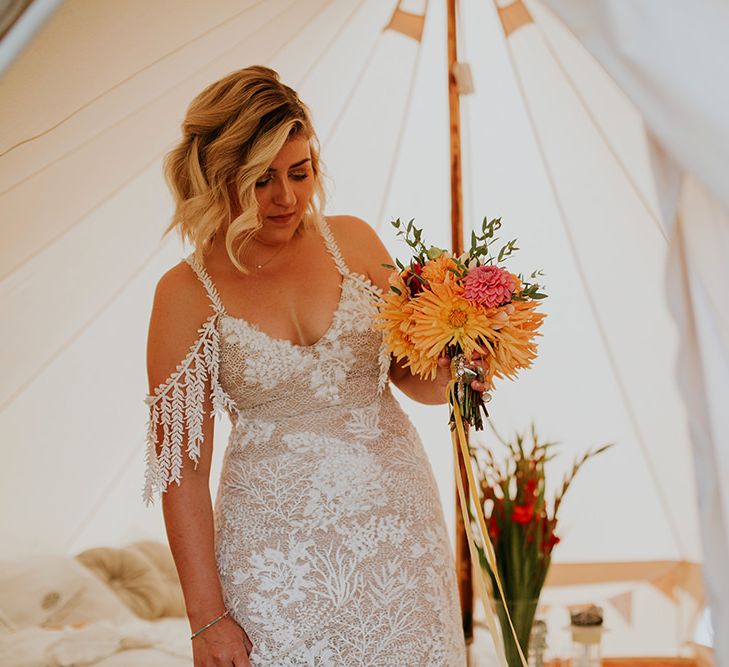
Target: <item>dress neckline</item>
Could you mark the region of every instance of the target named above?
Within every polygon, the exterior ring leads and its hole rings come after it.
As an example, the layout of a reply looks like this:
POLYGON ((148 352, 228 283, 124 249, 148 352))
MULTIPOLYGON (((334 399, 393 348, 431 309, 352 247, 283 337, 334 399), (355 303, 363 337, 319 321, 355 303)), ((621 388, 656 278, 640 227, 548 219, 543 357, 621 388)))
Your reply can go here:
POLYGON ((317 340, 310 344, 299 344, 287 338, 276 337, 266 332, 257 325, 245 318, 230 315, 226 312, 221 313, 220 317, 234 322, 245 327, 266 339, 272 343, 286 346, 294 349, 307 350, 311 350, 317 347, 322 343, 330 338, 332 332, 338 323, 339 317, 342 310, 345 299, 346 285, 347 276, 343 275, 340 282, 340 294, 338 302, 335 308, 329 325, 324 332, 317 340))
MULTIPOLYGON (((194 253, 185 259, 189 263, 203 284, 219 319, 227 319, 247 328, 251 331, 273 343, 301 350, 312 350, 330 338, 340 318, 340 314, 343 310, 347 289, 347 281, 351 274, 337 245, 326 219, 322 218, 318 228, 323 239, 327 250, 332 258, 341 277, 339 285, 340 292, 338 301, 332 314, 330 323, 324 332, 317 340, 310 344, 299 344, 287 338, 280 338, 267 333, 259 326, 244 317, 234 316, 228 313, 223 304, 218 291, 205 267, 195 259, 194 253)), ((362 276, 363 280, 369 280, 362 276)))

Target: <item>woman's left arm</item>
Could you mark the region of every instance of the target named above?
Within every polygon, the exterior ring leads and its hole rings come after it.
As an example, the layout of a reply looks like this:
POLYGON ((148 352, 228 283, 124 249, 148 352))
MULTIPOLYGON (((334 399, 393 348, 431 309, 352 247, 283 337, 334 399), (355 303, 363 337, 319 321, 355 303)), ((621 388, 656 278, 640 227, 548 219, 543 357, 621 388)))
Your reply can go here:
MULTIPOLYGON (((342 221, 347 230, 345 243, 352 253, 356 253, 357 264, 365 267, 365 275, 386 294, 389 290, 388 279, 392 270, 385 265, 394 265, 394 261, 374 229, 363 220, 350 216, 342 216, 342 221)), ((432 380, 424 379, 412 374, 409 368, 405 367, 393 357, 390 367, 390 379, 400 390, 413 400, 426 404, 441 404, 447 402, 446 389, 451 378, 450 369, 450 360, 445 356, 439 362, 436 377, 432 380)), ((471 386, 477 391, 483 391, 485 386, 474 379, 471 386)))

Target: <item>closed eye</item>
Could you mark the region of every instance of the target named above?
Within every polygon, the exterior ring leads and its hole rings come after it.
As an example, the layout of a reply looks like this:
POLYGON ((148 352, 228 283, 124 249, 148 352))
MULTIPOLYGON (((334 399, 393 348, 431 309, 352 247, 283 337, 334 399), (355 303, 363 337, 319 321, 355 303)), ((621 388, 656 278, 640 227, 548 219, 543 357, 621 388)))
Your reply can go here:
MULTIPOLYGON (((292 180, 299 181, 303 181, 309 177, 309 172, 294 172, 289 174, 289 176, 292 180)), ((272 176, 268 176, 263 178, 256 181, 255 186, 258 188, 263 187, 268 184, 272 181, 272 176)))

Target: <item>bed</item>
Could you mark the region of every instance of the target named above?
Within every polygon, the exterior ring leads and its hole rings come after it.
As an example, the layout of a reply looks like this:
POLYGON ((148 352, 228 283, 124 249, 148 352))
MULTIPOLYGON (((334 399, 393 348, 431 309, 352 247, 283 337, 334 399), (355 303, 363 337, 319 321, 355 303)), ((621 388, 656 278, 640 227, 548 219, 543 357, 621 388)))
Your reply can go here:
POLYGON ((192 662, 189 632, 181 590, 172 559, 166 546, 153 542, 140 542, 121 548, 102 547, 88 550, 74 556, 52 555, 0 562, 0 664, 4 667, 66 667, 91 665, 98 667, 190 667, 192 662))

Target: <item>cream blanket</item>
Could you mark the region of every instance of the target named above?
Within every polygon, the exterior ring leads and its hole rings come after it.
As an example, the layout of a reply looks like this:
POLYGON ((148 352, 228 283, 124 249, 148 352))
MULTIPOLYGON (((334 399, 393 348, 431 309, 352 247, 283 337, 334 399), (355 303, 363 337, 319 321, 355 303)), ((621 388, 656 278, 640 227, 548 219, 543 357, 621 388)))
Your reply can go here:
MULTIPOLYGON (((0 634, 0 664, 7 667, 76 667, 107 664, 104 659, 119 653, 139 649, 153 649, 163 658, 154 662, 161 666, 178 667, 192 664, 192 658, 187 621, 181 618, 166 618, 156 621, 137 620, 121 625, 105 621, 90 624, 80 628, 68 627, 58 630, 45 629, 36 627, 28 628, 9 634, 0 634)), ((114 665, 127 664, 120 661, 113 661, 114 665)))

